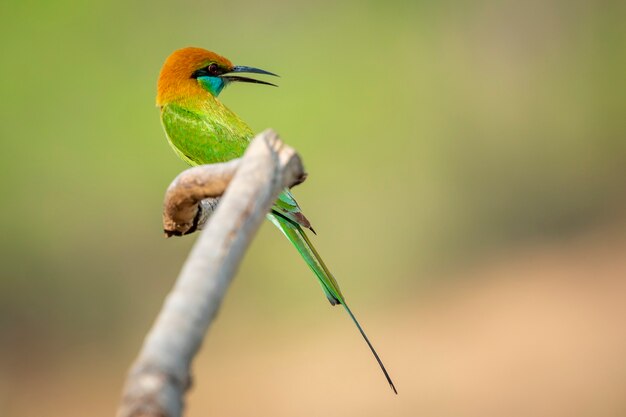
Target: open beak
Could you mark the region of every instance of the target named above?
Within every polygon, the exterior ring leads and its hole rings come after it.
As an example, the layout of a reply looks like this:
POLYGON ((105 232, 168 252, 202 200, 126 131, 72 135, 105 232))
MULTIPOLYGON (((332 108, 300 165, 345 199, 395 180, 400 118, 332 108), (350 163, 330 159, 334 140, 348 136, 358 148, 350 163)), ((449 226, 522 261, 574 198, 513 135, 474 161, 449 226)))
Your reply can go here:
MULTIPOLYGON (((264 70, 252 67, 244 66, 236 66, 228 73, 252 73, 268 75, 275 76, 279 75, 264 70)), ((233 81, 262 84, 269 85, 277 87, 277 85, 267 82, 246 77, 239 76, 235 75, 223 75, 220 77, 228 81, 233 81)))

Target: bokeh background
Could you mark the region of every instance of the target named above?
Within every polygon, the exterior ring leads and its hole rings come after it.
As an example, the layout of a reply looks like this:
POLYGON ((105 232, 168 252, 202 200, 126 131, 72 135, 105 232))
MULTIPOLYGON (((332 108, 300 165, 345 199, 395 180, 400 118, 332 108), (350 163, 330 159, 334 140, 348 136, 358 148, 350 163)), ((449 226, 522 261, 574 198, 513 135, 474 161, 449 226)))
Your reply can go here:
POLYGON ((330 308, 312 274, 277 231, 267 223, 257 236, 194 365, 195 380, 186 415, 367 416, 625 416, 626 407, 626 6, 619 1, 478 1, 474 2, 370 1, 127 1, 85 2, 62 0, 0 2, 1 273, 0 286, 0 415, 9 417, 52 416, 111 416, 115 411, 125 374, 196 237, 163 239, 160 221, 162 196, 171 179, 185 167, 166 144, 154 103, 156 79, 162 62, 173 49, 190 45, 212 49, 240 63, 281 73, 279 89, 243 84, 225 90, 222 99, 257 131, 271 126, 302 154, 310 177, 294 191, 319 234, 314 239, 395 379, 400 395, 392 395, 364 343, 343 311, 330 308))

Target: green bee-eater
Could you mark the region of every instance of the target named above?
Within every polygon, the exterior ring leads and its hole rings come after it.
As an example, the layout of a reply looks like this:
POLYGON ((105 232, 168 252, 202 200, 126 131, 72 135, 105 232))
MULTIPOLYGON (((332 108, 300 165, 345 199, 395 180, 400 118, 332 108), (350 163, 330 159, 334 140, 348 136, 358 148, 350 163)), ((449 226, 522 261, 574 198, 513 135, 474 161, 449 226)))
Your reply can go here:
MULTIPOLYGON (((253 136, 253 132, 249 126, 217 99, 224 87, 234 82, 242 82, 275 85, 270 83, 232 74, 243 73, 274 74, 257 68, 233 65, 229 60, 215 53, 203 49, 188 47, 176 51, 169 56, 162 67, 158 82, 157 105, 161 111, 161 120, 169 142, 179 157, 192 166, 222 162, 241 157, 253 136)), ((394 385, 378 355, 345 301, 336 281, 309 240, 303 229, 313 229, 289 190, 284 189, 267 217, 285 234, 317 277, 326 296, 332 305, 341 304, 353 320, 375 357, 392 389, 397 393, 394 385)))

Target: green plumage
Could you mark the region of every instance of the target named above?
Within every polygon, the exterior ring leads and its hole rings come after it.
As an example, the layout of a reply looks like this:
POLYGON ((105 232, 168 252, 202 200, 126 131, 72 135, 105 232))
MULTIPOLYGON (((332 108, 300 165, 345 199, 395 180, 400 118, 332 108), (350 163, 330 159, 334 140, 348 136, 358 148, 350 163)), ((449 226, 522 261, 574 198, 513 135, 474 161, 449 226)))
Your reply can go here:
MULTIPOLYGON (((170 144, 180 158, 192 166, 222 162, 241 157, 253 136, 251 129, 233 113, 215 99, 208 99, 214 103, 205 103, 201 107, 220 117, 211 117, 199 111, 190 109, 178 104, 168 104, 163 106, 161 114, 162 122, 170 144)), ((316 275, 329 301, 334 305, 343 303, 343 296, 334 278, 325 266, 306 236, 301 225, 303 216, 297 203, 289 190, 285 189, 280 195, 268 217, 290 240, 316 275)))
MULTIPOLYGON (((252 130, 237 116, 212 95, 208 94, 200 97, 185 97, 161 106, 161 119, 170 144, 178 155, 191 166, 222 162, 241 157, 253 136, 252 130)), ((299 206, 289 190, 285 189, 280 195, 268 217, 288 238, 317 277, 326 296, 332 305, 342 304, 354 322, 370 348, 393 390, 397 393, 392 381, 373 347, 353 314, 347 305, 336 281, 309 240, 302 227, 310 228, 310 224, 301 212, 299 206)))

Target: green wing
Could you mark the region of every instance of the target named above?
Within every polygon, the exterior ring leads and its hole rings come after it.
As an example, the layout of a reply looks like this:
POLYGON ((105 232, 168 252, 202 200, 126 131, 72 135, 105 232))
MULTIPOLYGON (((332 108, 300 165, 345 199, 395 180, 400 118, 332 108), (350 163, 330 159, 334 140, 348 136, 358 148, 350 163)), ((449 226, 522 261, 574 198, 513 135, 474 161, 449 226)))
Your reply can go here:
POLYGON ((179 157, 191 165, 207 164, 227 161, 242 156, 253 135, 251 129, 235 115, 225 108, 226 112, 222 115, 227 121, 214 117, 210 118, 203 114, 175 104, 164 105, 161 111, 161 118, 163 126, 170 144, 179 157), (233 123, 234 118, 237 122, 233 123))
MULTIPOLYGON (((242 156, 253 135, 251 129, 234 114, 224 107, 220 117, 216 117, 214 112, 211 118, 203 114, 175 104, 169 104, 162 107, 161 118, 169 143, 181 159, 191 165, 196 165, 223 162, 242 156)), ((302 213, 295 199, 287 188, 281 194, 273 209, 290 220, 306 228, 311 228, 310 223, 302 213)))
POLYGON ((303 227, 309 229, 315 233, 309 221, 302 212, 297 202, 291 193, 289 189, 284 189, 273 206, 272 210, 303 227))

